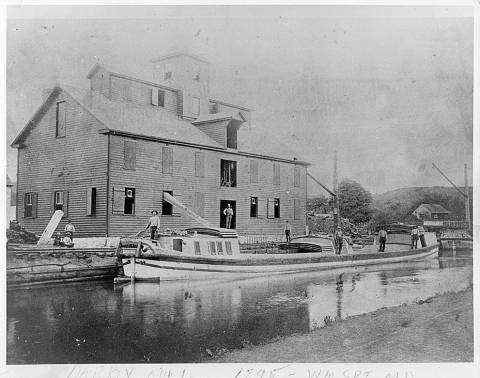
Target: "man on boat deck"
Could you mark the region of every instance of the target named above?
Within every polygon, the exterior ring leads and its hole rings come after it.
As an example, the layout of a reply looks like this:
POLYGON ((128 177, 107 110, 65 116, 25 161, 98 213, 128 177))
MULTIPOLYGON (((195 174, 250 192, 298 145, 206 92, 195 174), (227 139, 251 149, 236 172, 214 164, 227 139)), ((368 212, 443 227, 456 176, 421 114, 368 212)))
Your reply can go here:
POLYGON ((387 238, 387 232, 383 226, 382 226, 378 234, 379 242, 379 248, 378 252, 384 252, 385 250, 385 246, 387 238))
POLYGON ((229 229, 231 228, 231 221, 234 213, 232 209, 230 203, 229 205, 228 203, 227 208, 224 209, 223 213, 226 217, 226 228, 229 229))
POLYGON ((148 230, 146 229, 150 228, 151 239, 154 240, 155 238, 155 234, 160 225, 160 219, 156 210, 151 211, 152 215, 149 219, 149 221, 147 225, 145 230, 148 230))
POLYGON ((424 230, 423 226, 418 226, 418 229, 419 239, 421 243, 421 246, 422 248, 428 246, 426 245, 425 234, 425 228, 424 230))
POLYGON ((419 231, 416 225, 412 230, 411 233, 411 249, 415 248, 416 250, 417 248, 419 234, 419 231))
POLYGON ((290 225, 288 220, 286 220, 286 222, 285 226, 284 231, 286 237, 286 241, 288 244, 291 240, 291 225, 290 225))
POLYGON ((341 228, 337 228, 336 232, 335 233, 335 243, 337 246, 337 250, 336 254, 341 254, 341 252, 343 244, 343 239, 344 237, 341 228))

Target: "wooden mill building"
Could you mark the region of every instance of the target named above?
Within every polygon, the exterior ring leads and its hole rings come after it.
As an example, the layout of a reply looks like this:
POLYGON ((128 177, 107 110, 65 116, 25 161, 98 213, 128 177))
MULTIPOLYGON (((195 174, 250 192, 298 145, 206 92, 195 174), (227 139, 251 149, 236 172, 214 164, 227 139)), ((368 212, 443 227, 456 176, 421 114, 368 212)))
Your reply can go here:
POLYGON ((266 156, 260 151, 241 149, 238 142, 238 129, 250 125, 251 109, 209 98, 209 63, 191 54, 175 54, 154 60, 154 79, 147 81, 113 72, 96 64, 88 74, 90 90, 80 89, 58 84, 47 94, 43 103, 11 145, 18 150, 18 171, 17 220, 29 231, 41 233, 55 210, 60 209, 66 213, 58 229, 63 229, 66 218, 73 220, 78 236, 109 236, 132 235, 145 227, 151 210, 158 210, 163 228, 177 229, 196 225, 193 220, 180 213, 162 198, 167 191, 208 221, 214 227, 225 226, 224 208, 229 204, 234 208, 233 226, 240 235, 281 235, 286 220, 290 221, 295 235, 304 233, 306 221, 305 208, 308 163, 292 158, 266 156))

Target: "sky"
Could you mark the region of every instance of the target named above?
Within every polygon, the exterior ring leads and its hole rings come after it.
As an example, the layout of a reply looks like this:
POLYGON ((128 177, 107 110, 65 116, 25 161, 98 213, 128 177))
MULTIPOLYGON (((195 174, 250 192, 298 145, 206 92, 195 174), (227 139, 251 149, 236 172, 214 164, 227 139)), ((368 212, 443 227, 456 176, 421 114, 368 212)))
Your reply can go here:
MULTIPOLYGON (((265 153, 294 156, 311 163, 309 172, 328 187, 332 187, 334 150, 337 150, 339 178, 353 179, 373 193, 413 186, 449 185, 431 166, 434 161, 456 184, 463 185, 463 164, 468 163, 470 184, 472 180, 473 141, 473 10, 467 7, 291 6, 249 6, 117 7, 109 8, 89 6, 75 9, 68 7, 14 7, 7 11, 7 146, 11 143, 42 102, 42 90, 61 83, 88 89, 87 73, 97 62, 115 71, 148 79, 152 73, 151 59, 175 51, 188 51, 202 56, 211 63, 210 83, 211 97, 253 109, 251 130, 243 130, 260 136, 251 142, 265 153)), ((16 172, 16 150, 7 147, 7 172, 14 181, 16 172)), ((309 182, 309 196, 324 192, 313 183, 309 182)))

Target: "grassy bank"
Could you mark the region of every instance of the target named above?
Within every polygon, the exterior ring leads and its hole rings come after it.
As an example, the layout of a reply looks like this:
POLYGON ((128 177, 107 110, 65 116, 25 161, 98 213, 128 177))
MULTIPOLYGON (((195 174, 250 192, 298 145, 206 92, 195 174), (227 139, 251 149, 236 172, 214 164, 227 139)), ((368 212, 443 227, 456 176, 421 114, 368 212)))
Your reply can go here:
POLYGON ((313 363, 358 362, 473 362, 473 290, 470 288, 458 293, 449 293, 437 296, 424 301, 420 300, 415 304, 380 309, 372 313, 354 316, 306 334, 289 336, 266 345, 254 346, 230 352, 216 359, 215 362, 239 363, 244 362, 252 363, 257 362, 309 362, 313 363))

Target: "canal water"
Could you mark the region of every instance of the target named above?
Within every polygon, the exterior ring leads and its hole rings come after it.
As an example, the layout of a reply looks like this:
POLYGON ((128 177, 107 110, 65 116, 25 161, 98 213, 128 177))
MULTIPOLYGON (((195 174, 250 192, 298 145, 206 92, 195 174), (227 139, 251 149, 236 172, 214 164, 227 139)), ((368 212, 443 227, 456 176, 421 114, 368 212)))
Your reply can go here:
POLYGON ((211 358, 228 350, 269 342, 279 337, 296 333, 307 333, 336 320, 386 307, 412 303, 442 293, 461 290, 472 284, 472 250, 457 250, 454 256, 452 251, 444 252, 442 257, 415 262, 368 267, 341 269, 314 273, 296 274, 257 279, 197 283, 143 283, 114 285, 111 281, 104 281, 59 285, 8 291, 7 304, 7 364, 75 363, 155 363, 211 361, 211 358))

